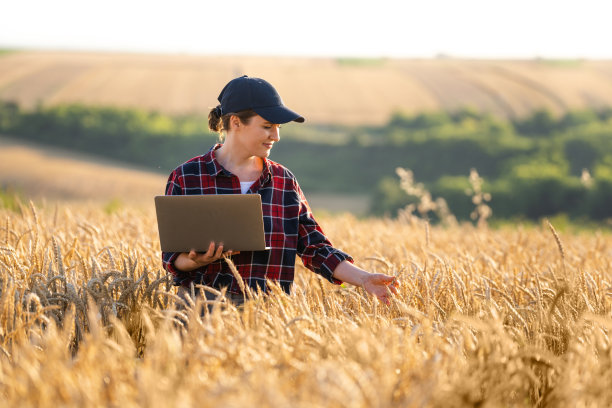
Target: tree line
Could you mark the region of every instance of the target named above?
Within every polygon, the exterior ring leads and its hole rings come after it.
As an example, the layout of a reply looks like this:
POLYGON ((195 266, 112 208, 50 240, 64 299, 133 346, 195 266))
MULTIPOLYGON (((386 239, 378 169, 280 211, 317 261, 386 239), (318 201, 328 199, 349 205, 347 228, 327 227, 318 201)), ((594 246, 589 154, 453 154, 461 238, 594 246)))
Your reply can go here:
MULTIPOLYGON (((608 109, 572 111, 558 117, 545 110, 537 111, 526 117, 507 120, 466 108, 452 112, 396 113, 382 126, 353 126, 291 125, 282 128, 281 142, 275 146, 271 158, 290 167, 305 190, 351 194, 369 192, 372 197, 371 213, 392 215, 415 200, 399 187, 396 167, 412 169, 416 181, 423 183, 435 197, 443 197, 459 219, 467 219, 473 207, 467 192, 470 169, 475 168, 484 180, 483 189, 493 195, 490 204, 495 218, 517 218, 536 219, 561 213, 577 219, 603 220, 612 216, 612 110, 608 109)), ((158 112, 81 105, 41 106, 27 110, 12 102, 0 102, 0 133, 18 138, 94 154, 149 168, 166 174, 178 164, 209 149, 219 137, 207 130, 207 118, 202 115, 169 116, 158 112)))

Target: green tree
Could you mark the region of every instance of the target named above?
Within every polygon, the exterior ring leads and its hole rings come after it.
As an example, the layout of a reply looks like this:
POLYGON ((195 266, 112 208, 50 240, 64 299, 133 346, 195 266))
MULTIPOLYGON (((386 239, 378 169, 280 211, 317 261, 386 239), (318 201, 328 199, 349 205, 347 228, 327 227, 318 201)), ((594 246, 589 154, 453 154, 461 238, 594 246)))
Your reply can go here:
POLYGON ((543 109, 534 112, 529 116, 523 119, 518 119, 513 121, 514 126, 519 133, 531 136, 542 137, 548 137, 558 130, 558 121, 549 110, 543 109))

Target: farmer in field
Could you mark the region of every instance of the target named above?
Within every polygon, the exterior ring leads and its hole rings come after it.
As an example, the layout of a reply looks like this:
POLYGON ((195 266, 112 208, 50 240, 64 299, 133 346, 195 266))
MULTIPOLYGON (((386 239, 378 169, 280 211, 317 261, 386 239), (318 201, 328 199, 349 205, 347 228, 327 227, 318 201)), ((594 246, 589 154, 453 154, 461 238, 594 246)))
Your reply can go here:
MULTIPOLYGON (((300 256, 305 266, 336 285, 345 282, 358 286, 387 304, 390 296, 397 291, 397 282, 393 276, 366 271, 354 265, 351 256, 333 247, 315 220, 304 195, 292 173, 285 167, 268 159, 272 147, 279 139, 280 124, 291 122, 304 122, 304 118, 286 107, 274 87, 264 79, 242 76, 231 81, 224 87, 218 98, 219 104, 209 112, 209 129, 220 133, 222 144, 216 144, 205 154, 194 158, 176 168, 169 176, 165 195, 212 194, 257 194, 261 195, 266 241, 271 249, 263 251, 244 251, 236 253, 225 251, 222 244, 211 243, 207 252, 163 253, 163 265, 172 275, 182 297, 189 293, 191 284, 199 284, 218 289, 227 288, 228 298, 238 305, 244 298, 240 287, 224 257, 230 257, 245 284, 255 291, 259 288, 266 292, 267 280, 277 282, 289 294, 293 282, 296 255, 300 256)), ((213 295, 203 291, 207 298, 214 299, 213 295)))

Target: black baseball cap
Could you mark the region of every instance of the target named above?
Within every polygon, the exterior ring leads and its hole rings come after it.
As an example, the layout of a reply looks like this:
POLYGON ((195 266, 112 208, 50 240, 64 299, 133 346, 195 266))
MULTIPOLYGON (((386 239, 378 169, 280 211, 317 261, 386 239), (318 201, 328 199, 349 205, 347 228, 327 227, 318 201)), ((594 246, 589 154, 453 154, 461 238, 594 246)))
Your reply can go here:
POLYGON ((260 78, 250 77, 244 75, 230 81, 222 90, 218 98, 220 105, 222 114, 233 113, 251 109, 270 123, 277 124, 282 124, 292 121, 301 122, 305 121, 304 117, 284 106, 281 97, 272 85, 268 82, 260 78))

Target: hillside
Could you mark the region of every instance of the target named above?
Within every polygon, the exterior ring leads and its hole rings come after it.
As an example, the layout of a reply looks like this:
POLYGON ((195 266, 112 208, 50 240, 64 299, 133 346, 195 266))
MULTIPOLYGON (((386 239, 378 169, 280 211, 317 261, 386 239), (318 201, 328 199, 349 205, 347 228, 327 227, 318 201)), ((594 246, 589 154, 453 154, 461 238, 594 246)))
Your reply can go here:
POLYGON ((0 136, 0 186, 17 192, 30 199, 78 201, 87 200, 101 202, 119 199, 122 202, 129 202, 137 204, 151 202, 154 195, 163 193, 166 177, 162 175, 133 168, 85 155, 81 155, 59 149, 39 146, 0 136))
POLYGON ((22 106, 31 107, 40 102, 51 105, 70 102, 150 109, 176 114, 208 111, 214 104, 221 87, 231 78, 244 73, 266 78, 276 86, 287 104, 304 115, 310 123, 381 124, 396 110, 410 112, 457 109, 465 106, 509 118, 524 116, 536 109, 545 108, 557 114, 572 109, 612 105, 612 61, 504 61, 440 59, 425 60, 250 57, 127 54, 23 51, 0 55, 0 99, 18 101, 22 106))
MULTIPOLYGON (((153 196, 163 193, 167 175, 129 167, 124 164, 56 148, 51 148, 0 136, 0 190, 5 189, 18 192, 26 198, 36 200, 67 201, 108 203, 117 200, 121 203, 149 206, 153 204, 153 196)), ((350 212, 354 214, 363 214, 367 211, 369 197, 365 194, 361 196, 317 192, 306 194, 314 212, 350 212)))

